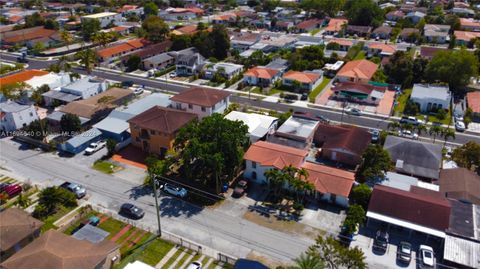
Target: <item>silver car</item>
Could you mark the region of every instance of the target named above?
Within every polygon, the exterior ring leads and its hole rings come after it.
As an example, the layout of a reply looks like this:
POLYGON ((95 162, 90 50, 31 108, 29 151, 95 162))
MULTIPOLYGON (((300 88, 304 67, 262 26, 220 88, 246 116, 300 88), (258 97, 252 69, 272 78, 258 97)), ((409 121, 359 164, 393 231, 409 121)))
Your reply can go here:
POLYGON ((184 188, 180 187, 167 183, 160 187, 165 192, 177 197, 183 198, 187 196, 187 190, 184 188))

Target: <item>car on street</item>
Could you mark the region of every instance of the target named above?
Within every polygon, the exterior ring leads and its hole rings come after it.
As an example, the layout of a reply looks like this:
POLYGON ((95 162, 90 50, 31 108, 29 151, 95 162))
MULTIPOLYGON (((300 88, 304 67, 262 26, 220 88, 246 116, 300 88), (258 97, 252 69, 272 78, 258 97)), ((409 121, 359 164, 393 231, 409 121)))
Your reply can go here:
POLYGON ((202 269, 202 263, 199 261, 195 261, 191 263, 190 263, 186 269, 202 269))
POLYGON ((389 239, 389 235, 386 231, 382 230, 378 230, 375 236, 373 245, 374 249, 378 250, 382 252, 386 252, 388 245, 389 239))
POLYGON ((60 187, 65 189, 75 194, 77 199, 80 199, 86 196, 86 188, 79 184, 73 183, 67 181, 60 185, 60 187))
POLYGON ((176 186, 172 184, 166 183, 163 185, 159 187, 165 192, 172 195, 177 197, 184 198, 187 196, 187 190, 184 188, 177 186, 176 186))
POLYGON ((22 192, 22 186, 18 184, 10 184, 4 188, 2 192, 6 193, 10 199, 11 198, 14 197, 22 192))
POLYGON ((349 107, 345 109, 345 113, 350 115, 361 116, 362 114, 362 112, 357 108, 351 107, 349 107))
POLYGON ((399 130, 398 134, 399 136, 411 139, 417 140, 419 138, 418 134, 409 130, 399 130))
POLYGON ((122 80, 121 85, 123 88, 128 88, 133 86, 134 84, 134 82, 130 80, 125 80, 127 81, 123 81, 122 80))
POLYGON ((306 93, 302 93, 300 100, 304 101, 308 99, 308 94, 306 93))
POLYGON ((28 63, 29 62, 27 58, 25 57, 17 57, 17 62, 20 63, 28 63))
POLYGON ((248 181, 242 179, 238 181, 234 188, 232 195, 234 197, 239 197, 243 196, 246 191, 248 187, 248 181))
POLYGON ((144 212, 142 209, 130 203, 123 203, 121 207, 119 213, 120 214, 126 217, 133 219, 139 219, 143 218, 145 213, 144 212))
POLYGON ((460 121, 464 121, 463 115, 459 113, 454 113, 454 118, 455 122, 460 121))
POLYGON ((137 87, 139 88, 135 88, 133 91, 133 92, 135 95, 139 95, 143 93, 144 91, 145 90, 141 87, 137 87))
POLYGON ((401 241, 397 249, 397 258, 400 262, 409 263, 410 263, 412 254, 412 247, 410 243, 403 241, 401 241))
POLYGON ((372 129, 370 130, 371 136, 371 142, 373 143, 377 143, 379 141, 380 137, 380 130, 378 129, 372 129))
POLYGON ((455 127, 456 131, 462 132, 465 131, 466 128, 464 122, 462 121, 456 121, 455 123, 455 127))
POLYGON ((89 145, 86 149, 85 151, 85 155, 90 155, 98 151, 106 146, 106 142, 101 140, 100 141, 94 142, 89 145))
POLYGON ((436 268, 435 267, 435 260, 433 248, 429 246, 425 245, 421 245, 420 244, 418 256, 419 254, 419 268, 424 269, 436 268))
POLYGON ((400 123, 402 124, 406 124, 419 125, 421 122, 416 118, 412 116, 404 116, 400 119, 400 123))

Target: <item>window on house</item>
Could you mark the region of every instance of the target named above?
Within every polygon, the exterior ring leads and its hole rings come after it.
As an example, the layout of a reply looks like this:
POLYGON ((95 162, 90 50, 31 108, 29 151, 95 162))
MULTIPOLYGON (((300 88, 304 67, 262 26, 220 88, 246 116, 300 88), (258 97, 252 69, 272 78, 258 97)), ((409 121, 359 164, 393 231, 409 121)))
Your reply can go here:
POLYGON ((155 135, 155 131, 154 130, 150 130, 150 134, 153 135, 155 135))
POLYGON ((257 165, 256 162, 252 162, 252 168, 256 169, 257 165))
POLYGON ((182 109, 182 105, 180 103, 176 103, 176 108, 178 109, 182 109))
POLYGON ((206 108, 202 106, 201 108, 202 112, 205 112, 206 110, 206 108))
POLYGON ((193 105, 191 104, 189 104, 188 107, 189 109, 193 109, 193 105))

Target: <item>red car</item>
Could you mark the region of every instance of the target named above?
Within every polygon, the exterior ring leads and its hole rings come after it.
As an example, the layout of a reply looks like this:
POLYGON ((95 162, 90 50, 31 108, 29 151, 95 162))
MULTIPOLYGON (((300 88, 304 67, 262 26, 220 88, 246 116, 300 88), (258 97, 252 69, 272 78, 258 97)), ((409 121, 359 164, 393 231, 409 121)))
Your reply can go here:
POLYGON ((247 181, 242 179, 243 180, 239 180, 234 188, 232 195, 234 197, 239 197, 243 196, 246 191, 247 187, 248 187, 248 183, 247 181))
POLYGON ((21 193, 22 191, 22 187, 20 185, 16 184, 12 184, 7 186, 6 186, 3 191, 11 198, 21 193))

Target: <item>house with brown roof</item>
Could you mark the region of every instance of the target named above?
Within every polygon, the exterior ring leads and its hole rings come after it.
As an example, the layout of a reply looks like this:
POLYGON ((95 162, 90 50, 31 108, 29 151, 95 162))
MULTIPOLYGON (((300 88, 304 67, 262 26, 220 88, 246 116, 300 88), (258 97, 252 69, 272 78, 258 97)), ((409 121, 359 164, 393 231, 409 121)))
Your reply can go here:
POLYGON ((228 108, 229 104, 229 100, 230 92, 226 91, 208 88, 200 87, 193 87, 177 94, 170 98, 172 102, 171 107, 177 109, 186 111, 197 115, 199 119, 203 119, 204 117, 212 115, 214 113, 222 113, 228 108))
POLYGON ((403 41, 412 43, 417 41, 417 40, 420 36, 420 32, 418 29, 414 28, 404 28, 399 34, 399 39, 403 41))
POLYGON ((318 29, 322 26, 323 22, 323 20, 319 19, 310 19, 303 21, 295 25, 295 30, 296 28, 297 32, 303 33, 312 31, 313 30, 318 29))
POLYGON ((472 113, 473 111, 473 116, 472 120, 476 122, 480 122, 480 91, 474 91, 476 92, 471 92, 467 93, 467 104, 470 109, 471 107, 472 113))
POLYGON ((480 36, 480 32, 461 31, 455 30, 454 33, 456 44, 462 46, 470 46, 472 39, 479 38, 480 36))
POLYGON ((314 72, 304 71, 302 72, 290 70, 282 76, 282 85, 289 87, 294 87, 299 85, 300 89, 293 89, 296 91, 310 91, 314 89, 321 83, 322 79, 322 75, 318 72, 314 72))
POLYGON ((327 27, 324 29, 324 33, 327 35, 334 35, 343 30, 343 27, 347 25, 348 24, 348 20, 347 19, 337 18, 331 18, 328 23, 327 27))
POLYGON ((87 269, 110 268, 120 260, 120 253, 119 246, 113 242, 108 240, 104 240, 95 244, 85 240, 79 240, 55 230, 49 230, 43 234, 38 238, 5 261, 0 264, 0 267, 4 269, 53 269, 87 269))
POLYGON ((307 181, 314 185, 316 192, 312 194, 312 198, 322 201, 336 204, 344 207, 348 206, 348 199, 354 180, 354 173, 314 163, 306 162, 308 151, 287 146, 263 141, 258 141, 251 145, 244 156, 245 166, 244 176, 250 180, 257 183, 268 183, 268 179, 265 177, 265 173, 272 169, 282 169, 290 165, 297 168, 302 168, 306 169, 309 175, 307 181))
POLYGON ((385 15, 385 16, 388 21, 397 21, 405 17, 405 13, 400 10, 393 10, 395 11, 391 11, 385 15))
POLYGON ((449 228, 449 224, 451 211, 451 206, 449 202, 441 193, 427 189, 424 189, 416 186, 412 186, 409 191, 402 190, 386 186, 376 185, 373 190, 370 200, 367 213, 367 226, 372 227, 378 227, 384 224, 388 224, 388 229, 396 227, 402 229, 407 232, 409 237, 412 236, 412 232, 417 232, 442 239, 446 236, 445 231, 449 228))
POLYGON ((378 56, 379 57, 388 57, 392 55, 396 52, 397 48, 396 45, 392 44, 387 44, 380 42, 371 42, 373 43, 368 43, 367 47, 366 45, 367 51, 367 56, 370 57, 378 56))
POLYGON ((467 18, 460 18, 460 29, 467 31, 471 31, 476 32, 480 31, 480 22, 476 20, 467 18))
POLYGON ((361 60, 357 60, 351 61, 346 64, 341 68, 337 74, 338 81, 343 82, 357 82, 368 83, 371 79, 377 70, 378 69, 378 65, 368 60, 363 59, 361 60))
POLYGON ((313 141, 320 148, 316 157, 340 163, 354 167, 361 163, 363 154, 370 143, 371 139, 371 134, 367 131, 361 128, 348 126, 338 126, 326 124, 320 124, 315 133, 313 141))
POLYGON ((449 49, 438 47, 432 47, 422 46, 420 49, 420 57, 430 60, 431 60, 436 53, 440 51, 445 51, 449 49))
POLYGON ((149 41, 144 39, 138 38, 136 39, 132 39, 122 43, 118 44, 105 48, 97 50, 97 55, 100 62, 106 62, 110 63, 115 59, 124 55, 143 48, 149 44, 149 41))
POLYGON ((340 82, 331 87, 331 89, 333 92, 332 98, 338 100, 345 100, 351 102, 363 104, 374 105, 378 105, 383 98, 385 93, 388 89, 388 87, 382 86, 377 86, 370 84, 361 83, 345 82, 340 82))
POLYGON ((440 192, 445 194, 447 198, 455 199, 461 201, 475 204, 480 205, 480 176, 474 172, 469 170, 465 168, 454 168, 452 169, 444 169, 440 171, 440 177, 438 181, 440 188, 440 192))
POLYGON ((196 119, 197 119, 197 114, 174 109, 155 106, 128 120, 130 127, 132 141, 132 145, 147 153, 156 154, 162 157, 164 157, 167 151, 173 148, 174 142, 177 134, 180 129, 196 119))
POLYGON ((352 41, 348 39, 338 38, 334 38, 329 41, 327 45, 327 49, 335 50, 340 51, 348 51, 353 45, 353 41, 352 41), (338 48, 333 49, 334 45, 334 44, 338 44, 338 48), (333 45, 330 45, 331 44, 333 45))
POLYGON ((348 35, 360 37, 368 37, 371 33, 372 29, 373 28, 369 26, 351 25, 347 25, 345 32, 348 35))
POLYGON ((390 37, 392 33, 393 28, 392 27, 383 25, 377 28, 372 32, 371 36, 372 38, 385 39, 387 40, 391 38, 390 37))
POLYGON ((267 87, 269 86, 278 79, 280 78, 281 73, 280 71, 276 69, 258 66, 248 69, 243 75, 243 81, 248 85, 254 85, 258 86, 267 87))
POLYGON ((0 212, 0 262, 4 261, 24 247, 40 235, 40 230, 43 222, 32 217, 26 212, 18 208, 12 207, 13 208, 8 208, 0 212))
POLYGON ((46 47, 60 43, 60 38, 57 30, 45 29, 42 25, 37 27, 27 28, 3 33, 0 41, 2 45, 12 46, 16 44, 25 44, 29 47, 33 47, 37 43, 42 43, 46 47))

